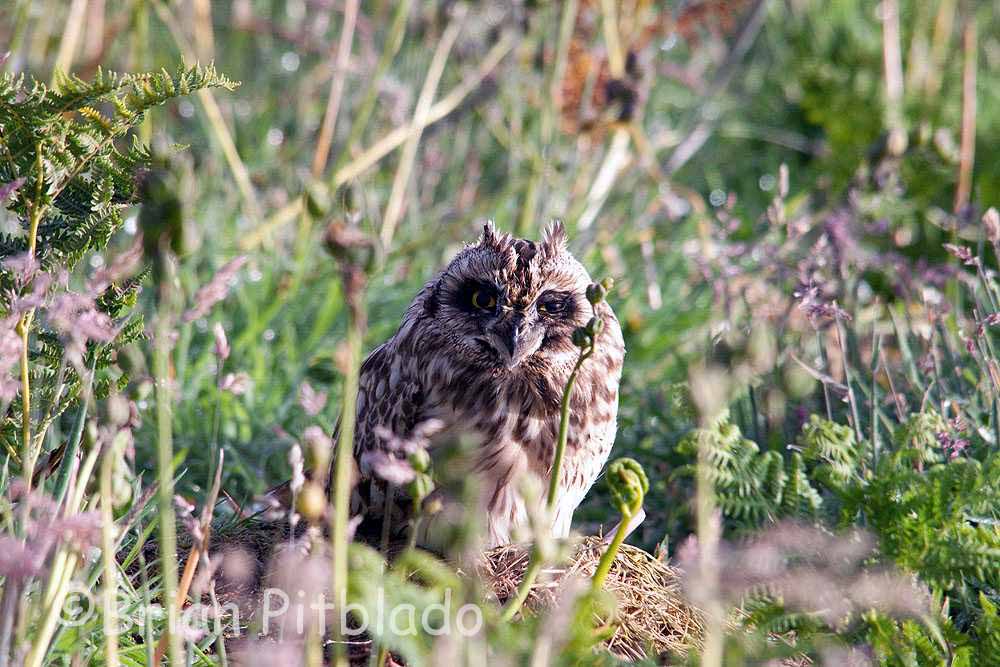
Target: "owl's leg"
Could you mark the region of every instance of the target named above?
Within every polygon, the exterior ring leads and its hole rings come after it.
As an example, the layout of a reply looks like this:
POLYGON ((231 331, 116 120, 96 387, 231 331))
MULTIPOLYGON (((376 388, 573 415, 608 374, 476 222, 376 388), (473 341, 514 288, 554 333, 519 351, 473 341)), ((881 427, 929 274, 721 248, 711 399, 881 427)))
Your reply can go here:
MULTIPOLYGON (((625 537, 631 534, 646 519, 646 514, 644 509, 641 507, 639 512, 628 520, 625 531, 625 537)), ((620 520, 610 531, 606 532, 603 538, 605 543, 610 543, 618 530, 622 522, 620 520)))

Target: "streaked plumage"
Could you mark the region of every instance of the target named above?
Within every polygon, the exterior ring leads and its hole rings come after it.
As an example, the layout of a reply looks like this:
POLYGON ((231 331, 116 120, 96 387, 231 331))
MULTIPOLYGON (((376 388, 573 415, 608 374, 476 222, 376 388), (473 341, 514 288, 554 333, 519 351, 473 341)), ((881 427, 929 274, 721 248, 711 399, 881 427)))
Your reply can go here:
MULTIPOLYGON (((388 449, 381 427, 405 438, 419 424, 429 419, 440 419, 446 428, 471 430, 481 443, 475 453, 474 471, 482 478, 480 487, 489 545, 510 542, 513 529, 528 519, 517 485, 522 475, 534 475, 544 489, 550 476, 557 434, 562 390, 580 351, 571 341, 572 330, 588 321, 593 311, 584 294, 591 276, 567 250, 564 228, 556 223, 538 243, 501 234, 488 224, 479 242, 462 249, 442 272, 426 283, 407 310, 397 334, 372 352, 363 364, 358 399, 355 450, 362 478, 372 480, 371 453, 388 449)), ((593 357, 585 362, 572 395, 568 446, 561 474, 553 530, 558 537, 568 534, 572 515, 606 463, 615 437, 619 386, 624 350, 619 324, 607 303, 599 303, 598 312, 605 322, 593 357)), ((365 484, 369 497, 362 499, 369 512, 381 512, 379 484, 365 484)))

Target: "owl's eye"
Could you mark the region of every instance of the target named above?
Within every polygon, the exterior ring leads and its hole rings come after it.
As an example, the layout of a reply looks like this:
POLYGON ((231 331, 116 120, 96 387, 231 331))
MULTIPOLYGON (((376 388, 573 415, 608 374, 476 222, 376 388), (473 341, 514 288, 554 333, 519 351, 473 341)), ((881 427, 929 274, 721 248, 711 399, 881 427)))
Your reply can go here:
POLYGON ((568 298, 558 295, 551 295, 538 300, 537 307, 538 312, 544 315, 561 315, 569 309, 568 298))
POLYGON ((538 311, 543 314, 553 315, 558 314, 563 311, 563 304, 556 302, 538 303, 538 311))
POLYGON ((496 299, 494 295, 481 289, 477 289, 472 294, 471 301, 473 306, 481 310, 488 311, 494 310, 496 306, 496 299))

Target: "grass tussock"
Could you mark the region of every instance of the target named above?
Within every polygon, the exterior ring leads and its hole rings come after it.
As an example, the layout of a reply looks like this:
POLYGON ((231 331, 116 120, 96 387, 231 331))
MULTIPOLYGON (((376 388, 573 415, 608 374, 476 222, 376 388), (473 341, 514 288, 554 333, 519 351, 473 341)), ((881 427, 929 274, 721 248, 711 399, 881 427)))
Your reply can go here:
MULTIPOLYGON (((700 612, 691 606, 683 592, 680 572, 641 549, 624 544, 612 564, 603 588, 617 600, 613 633, 603 642, 609 651, 625 660, 636 660, 668 652, 684 656, 690 648, 701 643, 704 627, 700 612)), ((545 568, 527 599, 526 606, 537 613, 558 607, 575 587, 592 578, 607 547, 607 541, 596 535, 581 539, 566 563, 545 568)), ((501 603, 513 597, 528 567, 530 555, 522 545, 507 545, 485 552, 475 571, 501 603)))

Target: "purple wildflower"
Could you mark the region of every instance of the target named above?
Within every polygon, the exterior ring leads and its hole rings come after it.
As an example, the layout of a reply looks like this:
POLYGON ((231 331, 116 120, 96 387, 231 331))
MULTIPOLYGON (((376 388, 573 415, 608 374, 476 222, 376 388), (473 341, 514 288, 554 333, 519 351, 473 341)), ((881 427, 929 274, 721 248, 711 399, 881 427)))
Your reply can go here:
POLYGON ((972 254, 971 250, 966 247, 948 243, 947 243, 942 246, 951 254, 968 266, 979 266, 980 260, 972 254))
POLYGON ((12 316, 0 320, 0 405, 7 403, 14 398, 20 388, 20 382, 17 376, 17 370, 19 366, 21 346, 21 340, 16 330, 17 318, 12 316))
POLYGON ((969 442, 966 438, 962 437, 968 431, 968 425, 960 415, 948 421, 948 429, 936 434, 937 440, 943 451, 948 457, 949 460, 954 460, 961 456, 969 446, 969 442))
POLYGON ((61 334, 65 342, 65 350, 68 358, 78 368, 82 366, 87 341, 108 342, 114 339, 118 331, 109 315, 98 310, 92 296, 73 292, 66 292, 53 298, 50 306, 47 311, 49 321, 53 328, 61 334))
POLYGON ((312 417, 317 415, 322 411, 326 404, 328 395, 326 391, 316 391, 308 382, 304 382, 299 388, 298 397, 298 401, 300 405, 307 414, 312 417))
POLYGON ((26 543, 12 536, 0 536, 0 576, 10 580, 21 580, 38 575, 44 571, 44 563, 48 551, 40 551, 31 544, 26 543))
MULTIPOLYGON (((860 530, 840 536, 796 523, 785 522, 763 532, 743 544, 720 542, 714 567, 719 574, 716 590, 728 601, 737 603, 748 595, 768 595, 780 599, 787 608, 816 615, 834 628, 853 614, 875 609, 897 616, 919 616, 927 612, 931 601, 927 591, 910 577, 886 568, 869 569, 864 564, 874 547, 872 538, 860 530)), ((685 572, 684 583, 695 599, 710 593, 708 583, 699 579, 701 553, 696 539, 692 536, 679 551, 679 566, 685 572)))
POLYGON ((213 333, 215 342, 214 351, 217 358, 221 363, 230 357, 231 349, 225 331, 221 323, 216 322, 213 328, 213 333))
POLYGON ((827 301, 818 285, 811 281, 794 290, 793 295, 799 302, 799 309, 803 311, 814 325, 821 320, 832 319, 837 319, 849 321, 853 318, 834 301, 827 301))
POLYGON ((248 374, 243 371, 238 373, 228 373, 222 379, 219 385, 220 390, 228 392, 236 396, 240 396, 246 393, 252 385, 252 381, 248 374))
POLYGON ((409 483, 415 479, 416 473, 412 466, 406 461, 390 453, 376 450, 370 450, 361 455, 360 467, 363 472, 373 472, 380 478, 397 486, 401 486, 409 483))
POLYGON ((74 339, 107 342, 113 339, 117 332, 111 319, 108 315, 97 310, 94 299, 87 295, 71 292, 55 296, 48 311, 48 316, 51 324, 59 332, 74 339))
POLYGON ((245 256, 239 256, 229 262, 219 269, 209 282, 198 290, 194 298, 194 305, 184 313, 183 320, 187 322, 203 317, 218 303, 226 297, 238 271, 249 259, 245 256))
POLYGON ((0 185, 0 203, 3 203, 10 195, 14 193, 24 184, 26 180, 23 176, 12 181, 2 185, 0 185))
POLYGON ((110 285, 121 281, 134 275, 140 266, 143 254, 142 235, 137 235, 131 246, 123 252, 115 257, 114 260, 97 270, 88 282, 88 291, 92 294, 97 295, 104 291, 110 285))
POLYGON ((428 419, 417 424, 408 436, 401 437, 386 428, 381 426, 377 427, 375 432, 377 437, 385 442, 389 450, 407 454, 411 454, 422 449, 426 449, 430 443, 430 439, 444 428, 443 421, 436 419, 428 419))
POLYGON ((9 271, 14 275, 15 285, 22 287, 28 284, 38 271, 40 267, 38 260, 29 253, 25 252, 20 254, 6 258, 2 263, 3 268, 9 271))

